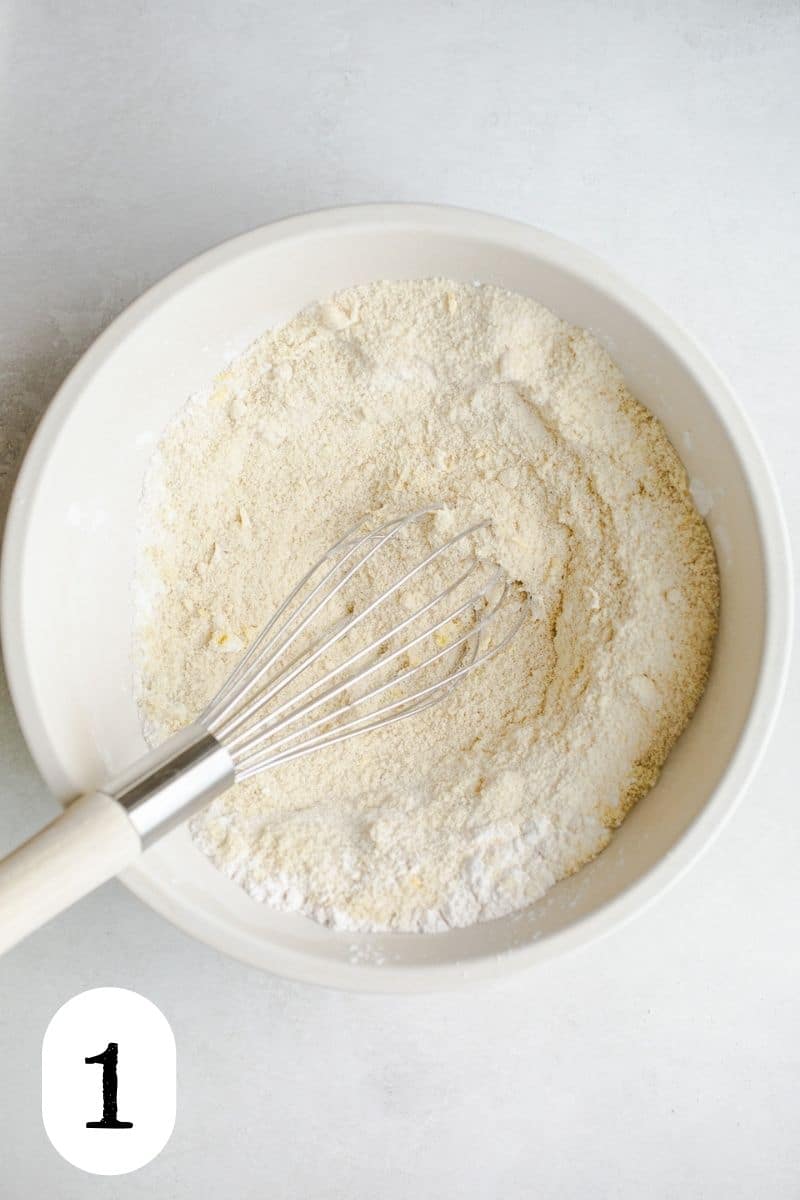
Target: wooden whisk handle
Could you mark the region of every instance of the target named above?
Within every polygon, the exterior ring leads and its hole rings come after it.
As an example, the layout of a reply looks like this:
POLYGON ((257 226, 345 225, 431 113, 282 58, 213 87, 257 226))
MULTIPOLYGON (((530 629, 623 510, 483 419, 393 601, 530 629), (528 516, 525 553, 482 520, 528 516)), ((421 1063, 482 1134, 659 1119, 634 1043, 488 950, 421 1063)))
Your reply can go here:
POLYGON ((142 842, 124 808, 103 791, 84 795, 71 802, 50 824, 0 862, 0 953, 4 952, 33 931, 133 862, 141 852, 142 842))

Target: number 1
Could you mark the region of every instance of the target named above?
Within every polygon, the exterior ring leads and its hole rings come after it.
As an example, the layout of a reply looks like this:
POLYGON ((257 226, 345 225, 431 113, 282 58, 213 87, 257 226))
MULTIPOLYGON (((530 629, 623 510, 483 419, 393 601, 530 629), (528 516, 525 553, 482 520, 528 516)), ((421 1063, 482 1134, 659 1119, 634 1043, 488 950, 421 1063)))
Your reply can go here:
POLYGON ((117 1102, 118 1080, 117 1066, 118 1060, 118 1043, 110 1042, 102 1053, 85 1059, 86 1064, 101 1063, 103 1068, 102 1081, 103 1114, 101 1121, 86 1121, 86 1128, 118 1129, 128 1129, 133 1127, 133 1123, 117 1120, 117 1102))

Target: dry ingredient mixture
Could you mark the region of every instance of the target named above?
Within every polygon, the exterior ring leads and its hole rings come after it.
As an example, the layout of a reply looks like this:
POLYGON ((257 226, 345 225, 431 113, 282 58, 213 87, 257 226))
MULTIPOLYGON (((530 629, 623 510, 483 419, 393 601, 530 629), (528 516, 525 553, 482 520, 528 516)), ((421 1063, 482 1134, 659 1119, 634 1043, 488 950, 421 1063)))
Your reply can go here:
POLYGON ((511 646, 459 686, 444 703, 380 733, 342 744, 235 787, 193 820, 192 836, 214 863, 256 899, 340 929, 438 931, 500 916, 525 907, 601 851, 631 806, 653 786, 668 751, 688 720, 705 685, 717 623, 718 579, 711 539, 689 493, 685 472, 659 423, 626 389, 621 373, 596 340, 529 299, 491 287, 417 279, 353 287, 266 334, 216 380, 210 395, 192 400, 165 434, 146 480, 135 635, 138 697, 146 735, 158 741, 197 715, 293 582, 365 512, 394 516, 440 501, 447 509, 431 521, 432 541, 485 515, 492 519, 487 551, 530 596, 530 616, 511 646))

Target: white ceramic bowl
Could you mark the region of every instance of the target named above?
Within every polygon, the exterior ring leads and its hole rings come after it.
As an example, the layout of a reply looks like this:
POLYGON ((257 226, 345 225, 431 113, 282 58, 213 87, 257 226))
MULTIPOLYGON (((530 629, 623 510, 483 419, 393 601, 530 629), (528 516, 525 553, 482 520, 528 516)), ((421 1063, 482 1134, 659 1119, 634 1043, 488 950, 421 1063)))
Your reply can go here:
POLYGON ((285 976, 360 989, 411 991, 436 988, 521 967, 587 941, 633 914, 679 875, 718 830, 752 775, 778 706, 790 650, 791 581, 787 541, 773 485, 749 426, 725 382, 690 340, 657 309, 582 250, 535 229, 495 217, 447 208, 390 205, 340 209, 288 219, 234 239, 180 268, 134 303, 95 343, 62 386, 34 439, 17 484, 6 533, 2 585, 2 633, 11 688, 27 742, 48 784, 61 799, 89 787, 127 763, 144 748, 132 695, 130 661, 131 585, 138 500, 145 463, 163 427, 190 394, 207 385, 228 354, 316 298, 349 284, 377 279, 439 275, 491 282, 529 295, 601 338, 623 369, 633 392, 661 419, 690 472, 714 501, 709 517, 723 580, 721 625, 711 680, 697 713, 671 755, 658 785, 636 808, 598 859, 525 912, 467 929, 434 935, 355 935, 331 932, 302 917, 277 913, 257 904, 210 866, 181 829, 155 847, 123 877, 134 892, 177 925, 232 955, 285 976))

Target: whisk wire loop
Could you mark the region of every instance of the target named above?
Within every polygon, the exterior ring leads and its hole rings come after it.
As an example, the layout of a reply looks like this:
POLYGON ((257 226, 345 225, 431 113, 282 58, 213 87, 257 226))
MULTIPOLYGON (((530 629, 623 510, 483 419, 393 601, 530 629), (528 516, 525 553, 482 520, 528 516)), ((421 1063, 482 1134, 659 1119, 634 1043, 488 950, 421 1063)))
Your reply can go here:
POLYGON ((501 568, 496 569, 465 599, 449 607, 448 602, 485 563, 476 557, 450 581, 386 628, 370 634, 362 647, 346 642, 343 661, 331 662, 333 650, 368 618, 440 560, 457 545, 489 524, 481 519, 430 550, 364 606, 316 632, 332 602, 384 547, 410 526, 440 510, 432 506, 392 520, 371 531, 358 522, 310 568, 273 615, 199 719, 201 724, 228 750, 239 780, 363 733, 391 725, 440 702, 463 677, 504 648, 524 622, 524 610, 497 644, 485 646, 488 629, 505 607, 510 588, 501 568), (415 662, 415 652, 432 639, 439 648, 415 662), (457 634, 442 642, 446 627, 455 627, 457 634), (471 622, 464 632, 458 627, 466 620, 471 622), (317 675, 309 669, 320 662, 317 675))
MULTIPOLYGON (((234 741, 229 745, 234 753, 238 750, 247 751, 256 737, 263 736, 271 737, 288 725, 300 720, 314 710, 354 687, 370 676, 433 635, 466 611, 475 607, 484 593, 484 589, 469 598, 455 612, 444 617, 411 640, 385 656, 369 664, 305 704, 301 702, 315 690, 337 676, 370 649, 374 649, 392 634, 385 635, 363 650, 358 652, 314 682, 267 717, 247 730, 240 742, 234 741), (301 703, 301 708, 289 712, 282 720, 274 720, 296 703, 301 703)), ((436 662, 475 636, 496 614, 496 608, 469 631, 426 660, 402 671, 368 693, 358 698, 362 703, 401 683, 436 662)), ((322 720, 329 721, 352 706, 351 702, 322 720)), ((394 633, 408 622, 404 622, 395 628, 394 633)))
POLYGON ((272 632, 277 622, 306 584, 340 547, 347 546, 348 540, 359 526, 355 526, 319 560, 315 563, 282 603, 204 714, 210 731, 222 730, 226 715, 236 708, 246 690, 255 687, 267 672, 279 653, 283 654, 319 611, 378 550, 401 528, 420 515, 421 512, 388 523, 375 533, 366 533, 350 545, 343 556, 338 559, 279 630, 272 632), (378 538, 372 550, 362 557, 333 590, 326 595, 276 653, 270 654, 274 644, 292 621, 298 617, 343 564, 365 544, 378 538), (223 700, 228 702, 218 707, 223 700))

